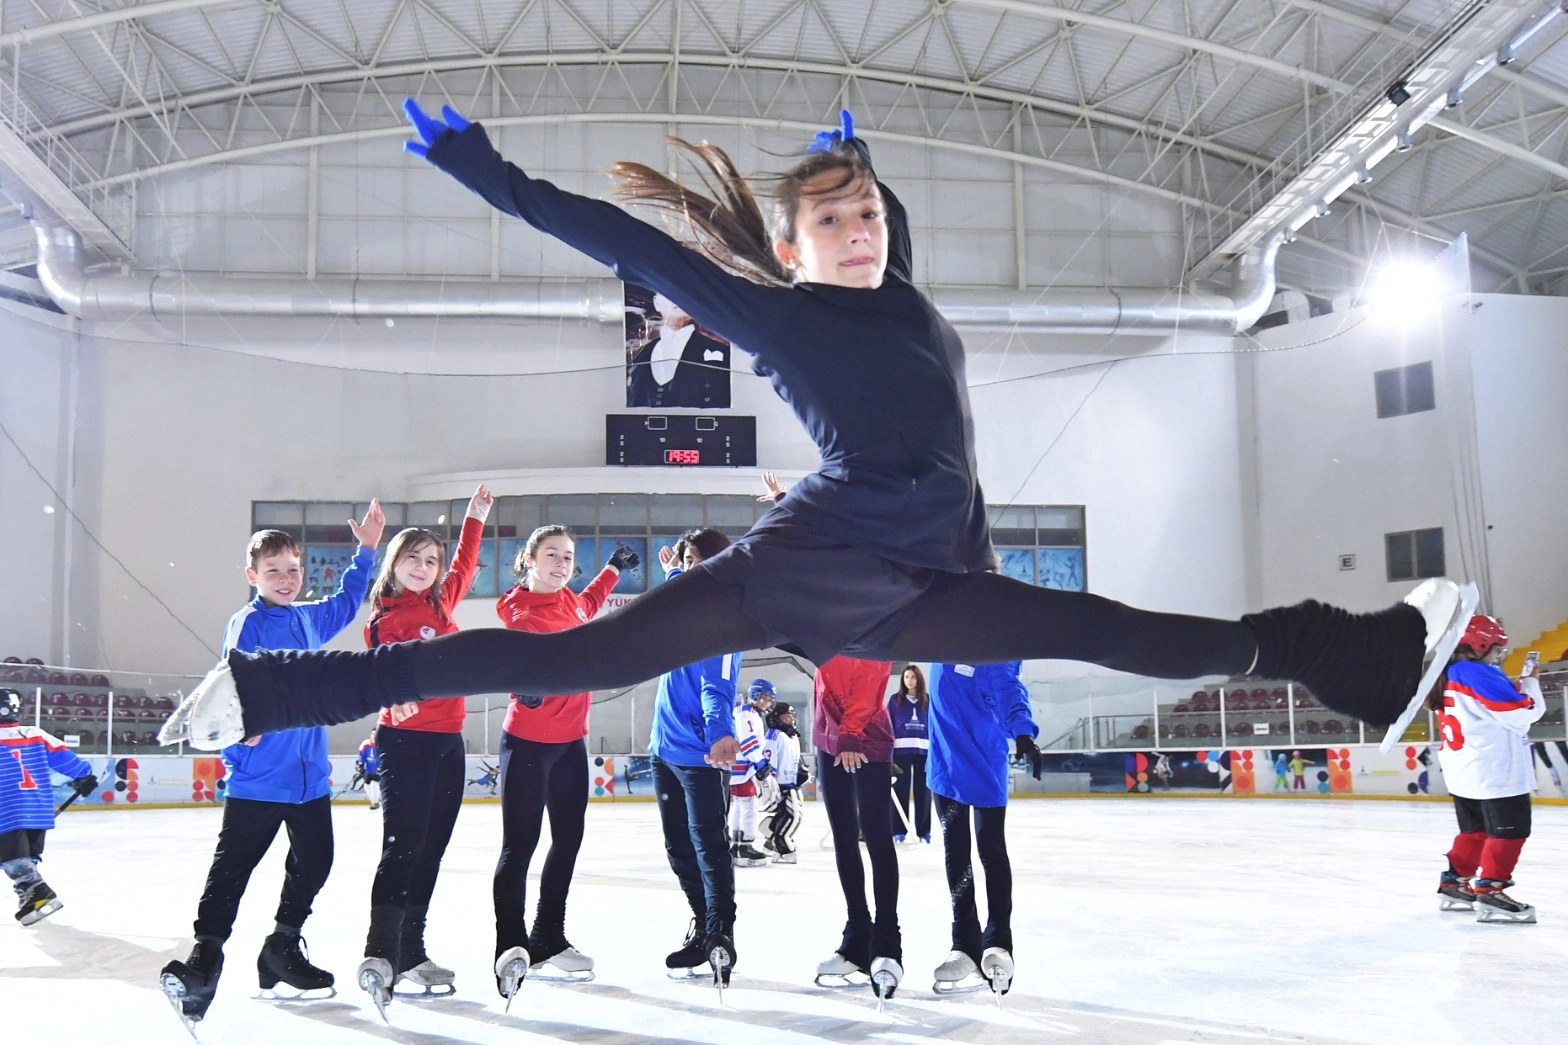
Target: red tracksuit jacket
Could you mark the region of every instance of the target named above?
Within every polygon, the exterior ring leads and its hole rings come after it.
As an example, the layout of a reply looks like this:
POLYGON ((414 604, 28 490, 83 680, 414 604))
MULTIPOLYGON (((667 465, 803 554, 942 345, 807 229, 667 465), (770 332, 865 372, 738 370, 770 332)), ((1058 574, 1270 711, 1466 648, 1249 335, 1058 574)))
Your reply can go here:
POLYGON ((818 749, 830 755, 859 750, 872 762, 893 762, 893 731, 885 699, 892 665, 888 662, 875 662, 839 656, 827 661, 818 668, 814 678, 813 741, 818 749))
MULTIPOLYGON (((539 633, 563 631, 587 622, 596 615, 620 577, 616 569, 606 566, 580 595, 566 587, 549 594, 534 593, 520 584, 507 591, 497 603, 497 614, 508 628, 539 633)), ((586 692, 562 696, 552 696, 536 708, 528 708, 513 698, 504 723, 504 731, 519 738, 542 743, 564 743, 587 736, 591 694, 586 692)))
MULTIPOLYGON (((377 599, 375 609, 365 628, 366 647, 396 642, 432 638, 459 630, 449 615, 471 588, 477 566, 484 523, 472 518, 465 518, 455 555, 441 586, 441 606, 437 606, 430 589, 420 593, 407 592, 377 599)), ((397 724, 393 728, 448 733, 462 732, 466 712, 466 696, 423 700, 414 715, 397 724)), ((389 709, 382 709, 378 725, 393 726, 389 709)))

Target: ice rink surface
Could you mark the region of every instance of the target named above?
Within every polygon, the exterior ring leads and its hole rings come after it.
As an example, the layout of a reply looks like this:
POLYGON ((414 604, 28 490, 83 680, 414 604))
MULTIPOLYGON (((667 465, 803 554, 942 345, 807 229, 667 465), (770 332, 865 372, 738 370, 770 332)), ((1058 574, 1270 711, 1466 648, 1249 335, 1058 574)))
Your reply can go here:
MULTIPOLYGON (((353 805, 336 808, 337 865, 304 931, 313 961, 337 974, 341 993, 333 1000, 283 1003, 258 999, 254 962, 275 907, 281 877, 282 837, 256 874, 241 910, 215 1003, 197 1033, 211 1045, 573 1041, 607 1045, 638 1043, 1052 1043, 1263 1045, 1274 1043, 1524 1044, 1568 1041, 1568 808, 1538 805, 1513 894, 1540 909, 1537 926, 1477 924, 1466 913, 1439 914, 1433 890, 1455 822, 1447 804, 1366 801, 1114 798, 1017 800, 1008 813, 1014 866, 1018 979, 1000 1011, 986 994, 939 998, 931 993, 931 971, 948 950, 949 911, 939 843, 900 847, 905 980, 897 998, 880 1015, 869 990, 829 991, 812 987, 813 968, 838 942, 844 911, 820 808, 808 803, 800 865, 739 870, 738 968, 722 1005, 710 985, 667 980, 662 957, 681 942, 689 918, 664 856, 652 803, 593 804, 568 916, 568 937, 598 962, 596 982, 567 986, 530 979, 505 1015, 488 968, 493 946, 490 877, 499 844, 499 806, 465 806, 430 910, 429 954, 457 971, 458 994, 446 1000, 393 1003, 388 1028, 352 981, 367 924, 369 884, 380 841, 380 815, 353 805)), ((43 870, 66 907, 32 928, 0 923, 0 977, 7 1041, 63 1040, 166 1045, 189 1040, 158 988, 158 969, 190 948, 189 928, 222 814, 204 809, 67 813, 50 837, 43 870)))

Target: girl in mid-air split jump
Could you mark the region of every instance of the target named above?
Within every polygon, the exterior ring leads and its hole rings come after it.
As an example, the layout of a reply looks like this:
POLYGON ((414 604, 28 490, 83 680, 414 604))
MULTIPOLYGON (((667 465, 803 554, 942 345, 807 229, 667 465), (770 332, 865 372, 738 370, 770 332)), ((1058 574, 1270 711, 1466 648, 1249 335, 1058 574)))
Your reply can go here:
MULTIPOLYGON (((692 247, 613 206, 532 178, 497 154, 483 127, 447 107, 437 121, 411 100, 404 105, 419 138, 406 146, 489 202, 679 304, 698 323, 744 349, 815 440, 823 460, 731 547, 603 619, 554 635, 482 629, 366 651, 234 654, 212 671, 168 722, 160 739, 207 748, 281 728, 348 721, 396 703, 475 692, 545 695, 629 686, 683 665, 741 650, 784 645, 821 664, 837 654, 873 660, 985 663, 1027 659, 1077 660, 1155 678, 1252 675, 1304 683, 1326 706, 1376 725, 1394 722, 1442 669, 1469 613, 1451 582, 1429 580, 1404 602, 1376 613, 1355 614, 1313 601, 1225 620, 1143 611, 1091 594, 1034 587, 998 574, 976 465, 962 341, 928 298, 914 286, 909 232, 902 204, 878 178, 846 112, 841 129, 821 132, 801 162, 771 182, 772 216, 767 218, 729 157, 713 145, 679 143, 720 199, 710 199, 639 163, 614 166, 617 197, 655 207, 684 225, 692 247)), ((734 758, 733 740, 713 759, 734 758)))

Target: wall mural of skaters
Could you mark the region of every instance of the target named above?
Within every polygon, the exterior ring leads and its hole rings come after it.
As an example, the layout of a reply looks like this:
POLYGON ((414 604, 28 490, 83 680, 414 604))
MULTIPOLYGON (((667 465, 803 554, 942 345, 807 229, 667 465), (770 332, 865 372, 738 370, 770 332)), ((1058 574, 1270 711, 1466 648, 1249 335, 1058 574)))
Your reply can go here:
POLYGON ((624 284, 627 408, 671 408, 726 409, 731 406, 731 347, 728 342, 694 322, 680 306, 662 295, 633 284, 624 284))

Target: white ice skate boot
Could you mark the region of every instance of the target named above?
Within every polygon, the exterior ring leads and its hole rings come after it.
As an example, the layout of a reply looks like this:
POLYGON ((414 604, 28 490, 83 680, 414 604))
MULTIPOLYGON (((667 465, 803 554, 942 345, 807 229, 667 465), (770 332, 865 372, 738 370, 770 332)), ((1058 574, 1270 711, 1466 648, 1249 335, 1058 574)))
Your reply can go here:
POLYGON ((1511 898, 1503 890, 1514 882, 1477 878, 1471 883, 1475 899, 1476 922, 1492 922, 1536 924, 1536 912, 1534 907, 1511 898))
POLYGON ((419 990, 393 990, 398 997, 417 1000, 422 999, 448 996, 455 993, 455 974, 453 970, 442 967, 428 958, 398 975, 393 985, 406 984, 419 990))
POLYGON ((998 947, 989 947, 982 954, 981 971, 996 996, 998 1007, 1001 1003, 1001 997, 1009 991, 1014 974, 1014 963, 1010 952, 1006 949, 998 947))
POLYGON ((1446 667, 1478 603, 1478 587, 1473 583, 1457 585, 1447 580, 1435 578, 1423 582, 1402 601, 1420 611, 1426 624, 1426 641, 1427 657, 1422 677, 1406 708, 1388 728, 1379 749, 1386 754, 1397 744, 1435 684, 1438 676, 1446 667))
POLYGON ((527 975, 531 963, 528 951, 519 945, 508 949, 495 959, 494 968, 499 993, 506 999, 505 1011, 509 1011, 510 1004, 527 975))
POLYGON ((866 971, 840 953, 836 952, 831 956, 818 964, 814 981, 815 986, 832 989, 841 989, 865 986, 870 982, 866 971))
POLYGON ((542 979, 572 982, 587 982, 594 979, 594 960, 581 952, 568 942, 561 950, 531 963, 529 972, 542 979))
POLYGON ((986 986, 974 961, 965 953, 956 950, 950 951, 943 963, 935 969, 933 991, 938 995, 965 993, 981 989, 986 986))
POLYGON ((773 862, 777 864, 792 865, 798 864, 798 858, 797 853, 793 852, 780 852, 773 858, 773 862))
POLYGON ((357 983, 371 998, 384 1022, 388 1022, 385 1008, 392 1000, 392 984, 396 981, 392 965, 386 959, 378 957, 366 957, 357 969, 357 983))
POLYGON ((872 962, 870 973, 871 983, 878 1000, 878 1010, 881 1011, 885 1002, 893 997, 903 975, 903 968, 898 960, 888 957, 879 957, 872 962))
POLYGON ((192 748, 202 750, 217 750, 244 740, 243 708, 227 661, 220 661, 198 684, 168 719, 158 733, 159 744, 168 746, 185 740, 192 748))

